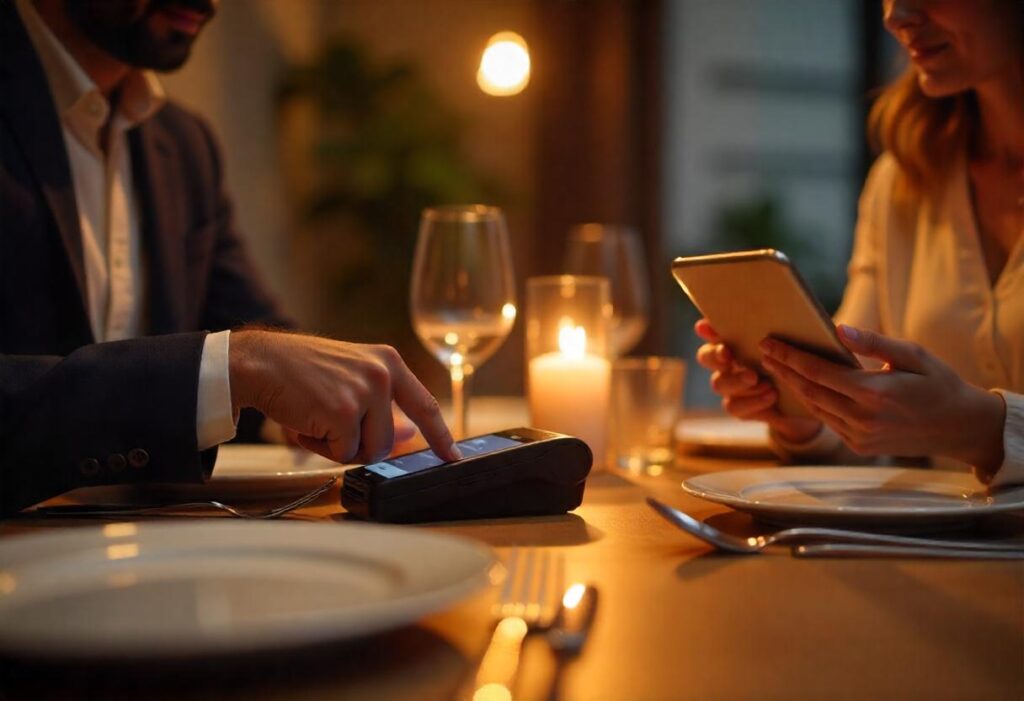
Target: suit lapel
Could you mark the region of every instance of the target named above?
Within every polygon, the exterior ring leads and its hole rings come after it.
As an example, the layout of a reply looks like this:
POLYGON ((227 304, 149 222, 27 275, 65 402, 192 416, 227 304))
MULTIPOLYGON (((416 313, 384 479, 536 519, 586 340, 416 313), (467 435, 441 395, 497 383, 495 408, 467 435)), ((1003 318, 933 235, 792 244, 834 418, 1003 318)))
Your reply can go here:
POLYGON ((179 171, 177 156, 171 140, 161 125, 157 116, 129 132, 133 175, 138 202, 143 249, 147 254, 147 274, 149 281, 149 333, 156 334, 178 332, 185 328, 185 297, 181 292, 181 287, 185 282, 185 257, 183 233, 188 230, 184 194, 180 190, 182 182, 170 175, 179 171))
POLYGON ((61 126, 45 73, 12 3, 0 2, 0 44, 4 45, 3 62, 0 66, 0 93, 4 98, 0 103, 0 110, 22 149, 43 193, 59 232, 79 294, 82 315, 88 320, 86 282, 80 225, 73 182, 61 126))

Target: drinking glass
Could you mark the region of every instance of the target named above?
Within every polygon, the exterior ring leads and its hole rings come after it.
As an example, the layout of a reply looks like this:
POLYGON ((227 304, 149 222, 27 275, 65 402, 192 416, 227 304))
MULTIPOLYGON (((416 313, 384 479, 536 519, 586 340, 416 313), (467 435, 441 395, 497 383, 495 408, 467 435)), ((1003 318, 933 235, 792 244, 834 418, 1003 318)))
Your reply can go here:
POLYGON ((633 472, 657 474, 673 461, 673 434, 682 404, 686 365, 684 359, 652 356, 637 358, 620 358, 612 366, 611 379, 612 426, 611 437, 616 466, 633 472))
POLYGON ((613 310, 611 336, 612 356, 622 356, 631 350, 643 336, 648 324, 650 289, 641 242, 635 230, 627 227, 595 223, 588 223, 572 227, 568 237, 565 261, 566 272, 578 275, 594 275, 609 278, 613 310))
POLYGON ((466 437, 466 419, 470 379, 477 368, 494 354, 510 333, 516 317, 515 288, 509 243, 504 215, 499 208, 481 205, 452 205, 425 209, 422 213, 413 267, 410 295, 412 321, 416 334, 429 351, 449 369, 452 384, 453 430, 457 439, 466 437))

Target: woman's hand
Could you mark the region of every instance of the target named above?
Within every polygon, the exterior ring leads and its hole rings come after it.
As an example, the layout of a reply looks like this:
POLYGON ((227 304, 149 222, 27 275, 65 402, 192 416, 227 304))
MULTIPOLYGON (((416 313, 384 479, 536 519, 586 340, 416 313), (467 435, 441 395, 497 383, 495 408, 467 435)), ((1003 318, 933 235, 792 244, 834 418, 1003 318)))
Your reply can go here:
POLYGON ((1002 434, 1006 408, 1001 397, 962 380, 952 368, 917 344, 890 338, 873 332, 839 325, 839 336, 844 345, 855 354, 876 358, 886 362, 881 370, 852 369, 800 350, 776 339, 765 339, 761 345, 765 367, 777 379, 797 392, 811 413, 838 433, 852 450, 862 455, 949 456, 974 465, 982 479, 994 472, 1002 462, 1002 434))
POLYGON ((697 350, 698 363, 712 371, 710 384, 713 390, 722 396, 722 405, 725 411, 739 419, 764 421, 769 424, 782 439, 798 443, 808 441, 821 429, 821 422, 815 419, 782 416, 777 407, 778 393, 772 383, 759 377, 754 370, 734 360, 733 355, 707 320, 702 319, 695 324, 695 332, 707 342, 697 350))

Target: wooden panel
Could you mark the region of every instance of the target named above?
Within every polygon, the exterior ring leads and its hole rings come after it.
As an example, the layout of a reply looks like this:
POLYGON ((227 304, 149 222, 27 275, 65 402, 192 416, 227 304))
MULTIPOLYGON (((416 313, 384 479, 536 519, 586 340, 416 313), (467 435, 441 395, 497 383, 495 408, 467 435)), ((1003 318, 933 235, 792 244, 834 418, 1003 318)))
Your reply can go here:
POLYGON ((526 275, 561 273, 566 237, 571 225, 589 221, 636 225, 644 238, 653 288, 651 324, 636 353, 663 352, 664 330, 661 320, 668 267, 660 236, 660 31, 661 1, 599 0, 584 3, 560 0, 539 3, 539 35, 536 45, 534 82, 539 108, 535 220, 533 254, 526 275))

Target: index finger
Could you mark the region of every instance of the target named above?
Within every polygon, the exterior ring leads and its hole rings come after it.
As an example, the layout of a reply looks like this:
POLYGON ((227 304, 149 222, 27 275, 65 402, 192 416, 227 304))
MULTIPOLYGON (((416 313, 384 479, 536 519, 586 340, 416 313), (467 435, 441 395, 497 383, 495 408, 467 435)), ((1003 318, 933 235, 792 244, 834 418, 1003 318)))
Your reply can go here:
POLYGON ((698 336, 711 343, 721 343, 722 341, 721 337, 720 337, 707 319, 702 318, 695 323, 694 329, 698 336))
POLYGON ((392 373, 392 389, 395 401, 398 405, 420 430, 431 449, 440 457, 446 460, 460 460, 462 456, 442 416, 438 402, 406 365, 396 351, 387 361, 392 373))

